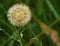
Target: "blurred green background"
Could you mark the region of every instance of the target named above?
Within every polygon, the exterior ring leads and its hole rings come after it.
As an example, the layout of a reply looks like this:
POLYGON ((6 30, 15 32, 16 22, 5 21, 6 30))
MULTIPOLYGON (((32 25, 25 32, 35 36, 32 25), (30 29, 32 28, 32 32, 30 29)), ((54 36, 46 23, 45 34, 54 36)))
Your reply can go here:
POLYGON ((48 26, 51 25, 51 29, 53 29, 58 32, 59 39, 60 37, 60 0, 0 0, 0 46, 57 46, 55 44, 50 37, 50 36, 45 35, 47 34, 41 33, 42 31, 41 26, 39 25, 37 21, 38 21, 39 20, 40 20, 48 26), (33 13, 36 17, 37 18, 39 19, 36 21, 34 18, 35 17, 32 17, 31 21, 25 26, 23 27, 19 27, 19 31, 15 31, 17 30, 16 27, 15 27, 10 23, 9 22, 7 18, 7 12, 10 7, 15 4, 17 4, 18 3, 23 3, 27 5, 28 5, 29 9, 30 8, 32 15, 33 16, 33 13), (38 35, 39 35, 39 37, 35 37, 38 35), (21 38, 22 33, 23 35, 21 38), (35 42, 32 42, 33 41, 35 42))

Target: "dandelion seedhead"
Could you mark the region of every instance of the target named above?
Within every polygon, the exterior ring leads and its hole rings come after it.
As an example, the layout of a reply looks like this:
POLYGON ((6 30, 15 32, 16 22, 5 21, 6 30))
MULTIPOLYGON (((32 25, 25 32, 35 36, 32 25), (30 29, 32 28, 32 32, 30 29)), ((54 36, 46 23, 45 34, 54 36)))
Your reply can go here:
POLYGON ((13 6, 9 8, 7 16, 9 21, 11 21, 9 22, 15 26, 23 26, 27 24, 31 19, 31 12, 29 8, 29 7, 24 4, 17 4, 13 5, 13 6))

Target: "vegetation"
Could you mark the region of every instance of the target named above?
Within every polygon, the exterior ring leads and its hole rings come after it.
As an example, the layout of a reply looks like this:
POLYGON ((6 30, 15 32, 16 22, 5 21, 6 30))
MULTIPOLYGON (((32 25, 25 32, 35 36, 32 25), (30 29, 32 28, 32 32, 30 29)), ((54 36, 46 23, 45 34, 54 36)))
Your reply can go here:
POLYGON ((60 46, 60 0, 0 0, 0 46, 60 46), (8 20, 7 15, 8 9, 13 5, 18 3, 24 3, 25 4, 30 8, 32 15, 31 21, 25 26, 23 27, 19 27, 13 26, 8 20))

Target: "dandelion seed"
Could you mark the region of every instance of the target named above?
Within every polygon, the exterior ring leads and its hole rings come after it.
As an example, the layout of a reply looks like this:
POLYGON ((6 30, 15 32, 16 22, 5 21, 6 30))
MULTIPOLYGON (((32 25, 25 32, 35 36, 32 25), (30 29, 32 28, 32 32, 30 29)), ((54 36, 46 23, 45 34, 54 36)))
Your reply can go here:
POLYGON ((29 7, 24 4, 17 4, 13 5, 13 6, 9 8, 7 16, 9 21, 11 21, 9 22, 15 26, 23 26, 27 24, 31 19, 31 12, 29 8, 29 7))

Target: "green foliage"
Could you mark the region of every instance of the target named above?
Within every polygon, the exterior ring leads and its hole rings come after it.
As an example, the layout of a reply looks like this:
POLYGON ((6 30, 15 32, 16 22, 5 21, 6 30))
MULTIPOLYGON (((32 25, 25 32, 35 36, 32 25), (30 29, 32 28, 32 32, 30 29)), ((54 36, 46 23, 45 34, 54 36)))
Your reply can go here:
POLYGON ((57 31, 59 35, 60 38, 60 0, 0 0, 0 29, 3 29, 1 30, 0 31, 0 46, 31 46, 29 45, 34 46, 55 46, 55 44, 50 37, 43 33, 41 32, 43 32, 40 25, 39 25, 37 21, 40 20, 48 26, 52 28, 50 29, 53 29, 57 31), (27 5, 28 5, 29 9, 30 8, 32 15, 32 16, 35 15, 37 19, 38 17, 38 20, 35 20, 34 17, 32 17, 31 21, 25 26, 23 27, 19 27, 19 28, 14 26, 8 21, 7 14, 8 9, 14 4, 16 4, 17 3, 23 3, 27 5), (40 37, 37 37, 38 36, 40 37))

